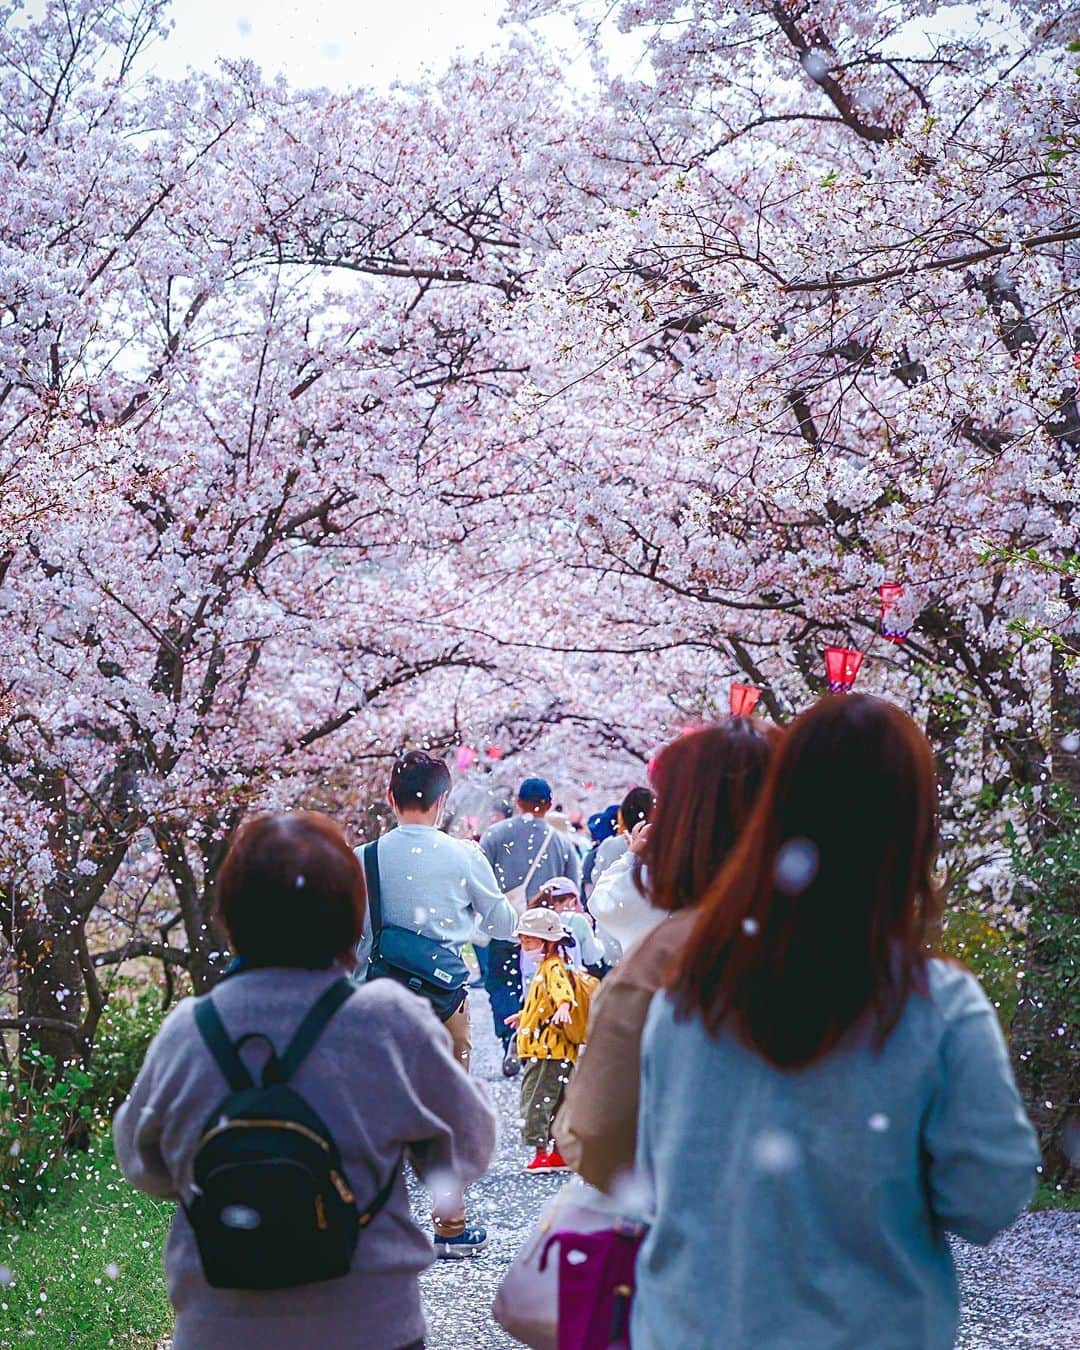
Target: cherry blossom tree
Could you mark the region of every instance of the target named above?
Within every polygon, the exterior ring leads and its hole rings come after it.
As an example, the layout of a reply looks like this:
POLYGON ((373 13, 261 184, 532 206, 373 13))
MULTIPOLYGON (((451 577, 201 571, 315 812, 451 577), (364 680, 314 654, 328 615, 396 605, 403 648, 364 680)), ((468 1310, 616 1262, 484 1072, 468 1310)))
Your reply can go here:
MULTIPOLYGON (((116 965, 139 953, 209 984, 223 943, 211 917, 217 865, 248 810, 321 802, 359 826, 380 794, 388 756, 405 743, 497 749, 501 773, 539 767, 572 788, 614 796, 682 724, 724 711, 733 677, 761 686, 764 711, 781 721, 823 689, 822 647, 833 642, 867 650, 859 685, 898 699, 923 721, 939 749, 949 887, 1024 923, 1003 831, 1011 823, 1034 849, 1059 828, 1045 786, 1080 773, 1070 736, 1080 723, 1076 670, 1077 254, 1075 20, 1069 7, 1028 0, 957 26, 950 7, 924 0, 513 2, 507 48, 412 90, 296 91, 240 62, 177 83, 143 73, 146 47, 168 35, 164 0, 48 0, 40 20, 0 3, 0 62, 9 170, 0 189, 0 657, 0 880, 12 1018, 66 1057, 89 1045, 116 965), (555 9, 575 15, 593 55, 593 85, 570 79, 529 28, 555 9), (881 636, 878 587, 902 584, 903 644, 881 636), (639 59, 612 68, 607 33, 616 24, 638 43, 639 59)), ((1076 1068, 1040 1059, 1054 1012, 1024 1001, 1013 1038, 1047 1139, 1061 1136, 1076 1068)))
MULTIPOLYGON (((658 2, 574 7, 602 66, 606 24, 637 32, 644 45, 639 78, 610 78, 604 95, 620 129, 606 144, 632 182, 585 231, 553 251, 532 309, 535 339, 553 358, 532 368, 542 417, 560 407, 597 467, 569 483, 561 507, 574 523, 567 565, 596 579, 594 589, 623 654, 652 655, 660 682, 671 651, 705 653, 700 668, 762 685, 764 707, 781 718, 822 689, 821 647, 830 642, 869 649, 860 684, 896 697, 924 720, 940 751, 951 881, 957 890, 992 883, 1000 900, 1012 892, 1002 825, 1017 818, 1034 838, 1056 826, 1044 807, 1048 777, 1076 774, 1061 736, 1080 722, 1077 675, 1058 645, 1025 639, 1032 631, 1076 633, 1075 579, 1060 564, 1076 552, 1077 348, 1076 71, 1068 6, 1017 3, 1006 27, 989 11, 949 33, 950 7, 932 4, 690 3, 658 2), (887 580, 904 584, 906 643, 878 638, 877 588, 887 580)), ((1013 1041, 1044 1136, 1058 1143, 1075 1092, 1076 1064, 1027 1072, 1057 1031, 1031 998, 1022 1003, 1013 1041)), ((515 8, 526 19, 553 7, 528 2, 515 8)))
POLYGON ((532 261, 527 235, 553 202, 517 191, 519 122, 543 116, 527 51, 490 70, 451 69, 437 94, 295 93, 241 65, 176 85, 138 76, 135 52, 159 30, 160 5, 54 2, 37 24, 8 18, 4 70, 12 94, 13 177, 6 242, 31 278, 13 307, 8 341, 15 473, 58 406, 79 443, 57 457, 65 474, 85 455, 109 510, 13 514, 0 601, 10 617, 2 736, 4 911, 19 1025, 64 1057, 89 1043, 105 997, 99 971, 136 954, 184 966, 204 988, 223 945, 212 919, 214 875, 234 830, 250 807, 298 804, 342 777, 343 764, 446 733, 446 673, 490 668, 485 648, 445 625, 463 584, 452 554, 526 492, 508 431, 494 457, 488 427, 523 373, 509 305, 532 261), (412 696, 427 681, 443 696, 412 696))

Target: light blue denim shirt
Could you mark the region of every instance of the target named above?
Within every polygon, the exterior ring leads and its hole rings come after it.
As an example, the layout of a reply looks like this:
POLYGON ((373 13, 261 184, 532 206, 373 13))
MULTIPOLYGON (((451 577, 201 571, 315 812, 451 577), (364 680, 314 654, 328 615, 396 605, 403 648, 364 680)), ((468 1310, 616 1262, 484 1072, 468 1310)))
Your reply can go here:
POLYGON ((984 1244, 1014 1219, 1031 1198, 1039 1155, 1035 1135, 1020 1102, 997 1017, 974 977, 958 967, 936 960, 930 964, 929 998, 913 994, 885 1048, 876 1054, 863 1038, 800 1071, 779 1071, 725 1033, 711 1040, 698 1019, 678 1022, 666 994, 654 998, 643 1041, 637 1172, 653 1194, 654 1222, 641 1252, 632 1324, 633 1350, 944 1350, 955 1343, 959 1297, 945 1231, 984 1244))

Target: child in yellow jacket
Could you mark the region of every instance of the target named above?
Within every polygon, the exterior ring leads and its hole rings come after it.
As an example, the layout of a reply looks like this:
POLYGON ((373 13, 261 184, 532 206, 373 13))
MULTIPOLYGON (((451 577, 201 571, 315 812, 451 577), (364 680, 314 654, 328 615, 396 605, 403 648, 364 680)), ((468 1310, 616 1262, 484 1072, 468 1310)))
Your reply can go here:
POLYGON ((587 1023, 589 995, 580 978, 571 971, 566 954, 570 939, 558 914, 547 908, 528 909, 519 919, 516 934, 524 952, 542 956, 540 967, 533 978, 521 1012, 506 1018, 506 1024, 517 1029, 517 1052, 523 1066, 521 1089, 522 1132, 525 1143, 535 1149, 535 1155, 524 1170, 535 1172, 559 1171, 567 1166, 552 1143, 552 1124, 574 1068, 587 1023))

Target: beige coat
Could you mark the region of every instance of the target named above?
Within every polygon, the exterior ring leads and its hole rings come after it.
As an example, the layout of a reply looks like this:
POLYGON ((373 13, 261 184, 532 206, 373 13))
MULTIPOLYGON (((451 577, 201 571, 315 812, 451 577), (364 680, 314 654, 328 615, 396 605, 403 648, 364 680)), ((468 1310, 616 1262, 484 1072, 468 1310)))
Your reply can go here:
POLYGON ((608 1192, 618 1176, 631 1170, 635 1158, 639 1091, 641 1039, 649 1007, 672 962, 685 945, 697 915, 691 909, 668 916, 634 945, 593 995, 587 1043, 569 1085, 553 1130, 563 1158, 588 1182, 608 1192))

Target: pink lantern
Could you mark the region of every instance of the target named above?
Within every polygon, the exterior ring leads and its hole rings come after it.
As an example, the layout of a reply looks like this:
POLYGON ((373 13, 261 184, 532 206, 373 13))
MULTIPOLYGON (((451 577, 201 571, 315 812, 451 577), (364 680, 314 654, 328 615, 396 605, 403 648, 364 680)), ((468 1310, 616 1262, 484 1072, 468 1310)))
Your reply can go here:
POLYGON ((860 650, 831 646, 825 649, 826 678, 828 691, 832 693, 848 693, 854 685, 864 655, 860 650))
POLYGON ((456 753, 456 767, 459 772, 466 772, 476 761, 478 757, 477 751, 473 748, 469 746, 460 746, 456 753))
POLYGON ((881 635, 888 641, 899 643, 904 641, 908 633, 908 628, 900 626, 896 613, 904 594, 904 586, 894 582, 886 582, 879 589, 881 604, 881 635))
POLYGON ((730 712, 732 716, 751 716, 760 698, 762 691, 759 687, 741 683, 733 683, 730 688, 729 701, 730 712))

